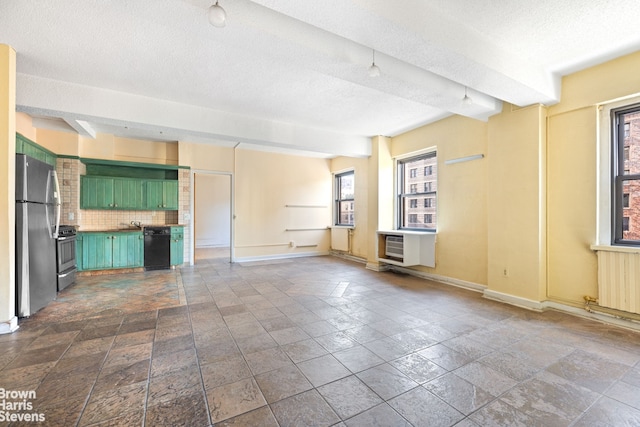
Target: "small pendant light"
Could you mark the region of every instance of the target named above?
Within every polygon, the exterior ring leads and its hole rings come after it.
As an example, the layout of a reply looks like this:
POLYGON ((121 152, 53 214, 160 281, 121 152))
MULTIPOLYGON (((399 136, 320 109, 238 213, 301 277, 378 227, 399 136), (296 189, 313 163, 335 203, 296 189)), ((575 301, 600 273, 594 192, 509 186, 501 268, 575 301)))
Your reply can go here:
POLYGON ((373 50, 372 64, 371 65, 368 70, 370 78, 371 77, 376 77, 380 76, 380 69, 375 63, 375 50, 373 50))
POLYGON ((462 99, 462 104, 465 105, 472 105, 473 103, 473 102, 472 98, 468 96, 467 92, 467 88, 465 85, 465 93, 463 98, 462 99))
POLYGON ((220 28, 226 26, 226 13, 224 9, 218 4, 218 0, 215 1, 217 2, 208 9, 208 17, 210 24, 216 27, 220 28))

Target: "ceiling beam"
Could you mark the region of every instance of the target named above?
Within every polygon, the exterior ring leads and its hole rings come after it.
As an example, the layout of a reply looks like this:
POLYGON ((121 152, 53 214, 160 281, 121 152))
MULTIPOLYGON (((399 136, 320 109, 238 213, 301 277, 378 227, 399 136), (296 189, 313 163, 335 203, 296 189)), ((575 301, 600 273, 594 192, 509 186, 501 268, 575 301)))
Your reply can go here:
POLYGON ((18 73, 17 78, 17 97, 16 104, 20 111, 62 117, 72 115, 84 121, 162 131, 168 135, 175 134, 192 135, 195 142, 235 141, 281 148, 330 154, 336 156, 366 157, 371 154, 371 138, 364 136, 344 134, 295 124, 262 119, 190 105, 105 89, 64 82, 18 73), (66 96, 58 96, 62 92, 66 96))
POLYGON ((62 119, 80 135, 86 137, 94 139, 96 138, 96 132, 91 125, 91 124, 83 120, 78 120, 72 117, 64 117, 63 115, 62 119))

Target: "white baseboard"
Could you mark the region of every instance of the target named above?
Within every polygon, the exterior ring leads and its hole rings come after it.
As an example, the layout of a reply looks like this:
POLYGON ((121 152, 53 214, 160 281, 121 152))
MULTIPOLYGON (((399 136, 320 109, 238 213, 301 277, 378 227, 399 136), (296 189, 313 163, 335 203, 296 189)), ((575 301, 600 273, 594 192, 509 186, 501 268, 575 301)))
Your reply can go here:
POLYGON ((611 324, 636 331, 640 331, 640 322, 619 317, 603 313, 586 311, 586 309, 571 306, 551 301, 543 302, 545 309, 551 309, 567 313, 597 321, 607 324, 611 324))
POLYGON ((265 261, 272 260, 278 260, 298 258, 307 257, 320 256, 324 256, 329 255, 329 252, 303 252, 305 253, 285 254, 281 254, 265 256, 245 257, 236 257, 233 261, 238 263, 247 262, 265 261))
POLYGON ((485 292, 487 286, 455 278, 420 271, 398 266, 391 266, 390 269, 395 270, 418 277, 454 286, 478 292, 485 292))
POLYGON ((366 269, 378 272, 382 272, 390 270, 390 266, 386 264, 378 263, 374 263, 366 262, 366 269))
POLYGON ((329 254, 336 257, 360 263, 365 264, 367 263, 366 259, 355 256, 344 252, 332 250, 330 250, 329 254))
POLYGON ((7 321, 0 323, 0 334, 6 334, 14 332, 19 328, 18 321, 18 319, 15 315, 13 318, 7 321))
POLYGON ((483 293, 483 297, 489 299, 510 304, 516 306, 539 312, 546 310, 545 302, 540 302, 524 298, 487 289, 485 289, 483 293))

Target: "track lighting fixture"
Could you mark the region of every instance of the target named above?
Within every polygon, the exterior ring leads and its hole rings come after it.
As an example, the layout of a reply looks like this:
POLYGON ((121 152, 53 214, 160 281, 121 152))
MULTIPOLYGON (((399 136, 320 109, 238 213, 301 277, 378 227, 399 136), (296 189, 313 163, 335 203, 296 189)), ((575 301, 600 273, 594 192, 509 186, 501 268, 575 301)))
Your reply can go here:
POLYGON ((210 24, 216 27, 224 27, 226 24, 226 13, 224 9, 218 4, 218 0, 216 0, 216 3, 210 7, 209 6, 208 13, 208 17, 210 24))
POLYGON ((368 70, 370 78, 371 77, 376 77, 380 76, 380 69, 375 63, 375 50, 373 50, 372 63, 368 70))

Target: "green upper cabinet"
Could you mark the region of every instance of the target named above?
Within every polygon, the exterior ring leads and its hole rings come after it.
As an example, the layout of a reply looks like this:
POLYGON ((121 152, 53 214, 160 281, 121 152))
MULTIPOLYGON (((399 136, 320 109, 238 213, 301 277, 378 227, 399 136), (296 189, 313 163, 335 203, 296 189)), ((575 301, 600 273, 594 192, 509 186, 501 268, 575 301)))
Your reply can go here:
POLYGON ((171 229, 170 259, 170 265, 179 265, 183 264, 184 260, 184 226, 172 226, 171 229))
POLYGON ((174 180, 148 180, 145 182, 146 194, 146 209, 151 210, 178 210, 178 181, 174 180))
POLYGON ((99 177, 98 176, 81 176, 81 209, 108 209, 139 210, 144 208, 143 189, 143 180, 127 178, 99 177))
POLYGON ((113 178, 114 182, 114 198, 115 208, 120 209, 139 210, 144 208, 143 187, 143 181, 138 179, 124 178, 113 178))
POLYGON ((20 134, 18 132, 16 135, 16 153, 24 154, 49 164, 55 167, 57 158, 56 154, 48 150, 20 134))

